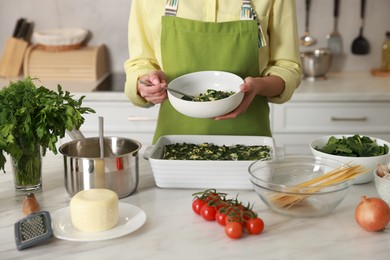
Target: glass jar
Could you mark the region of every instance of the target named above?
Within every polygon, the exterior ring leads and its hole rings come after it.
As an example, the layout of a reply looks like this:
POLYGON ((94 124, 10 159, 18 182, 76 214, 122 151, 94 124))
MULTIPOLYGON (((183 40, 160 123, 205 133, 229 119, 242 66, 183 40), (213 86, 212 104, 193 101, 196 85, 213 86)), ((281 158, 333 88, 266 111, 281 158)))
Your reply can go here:
POLYGON ((390 72, 390 31, 387 31, 386 34, 386 38, 382 45, 382 49, 381 66, 381 70, 386 72, 390 72))

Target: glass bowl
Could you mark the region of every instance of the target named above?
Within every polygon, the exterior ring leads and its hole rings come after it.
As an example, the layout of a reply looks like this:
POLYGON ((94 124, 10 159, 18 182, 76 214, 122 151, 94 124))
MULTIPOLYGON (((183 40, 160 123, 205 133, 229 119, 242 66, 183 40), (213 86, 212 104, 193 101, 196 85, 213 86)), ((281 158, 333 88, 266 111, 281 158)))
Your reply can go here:
POLYGON ((339 167, 348 168, 350 166, 339 161, 331 159, 312 156, 291 156, 277 156, 270 159, 259 160, 251 164, 248 169, 251 181, 255 191, 262 201, 273 211, 282 214, 295 217, 318 217, 326 215, 333 211, 343 200, 352 184, 354 180, 347 180, 339 182, 335 184, 307 188, 302 183, 326 173, 339 167))

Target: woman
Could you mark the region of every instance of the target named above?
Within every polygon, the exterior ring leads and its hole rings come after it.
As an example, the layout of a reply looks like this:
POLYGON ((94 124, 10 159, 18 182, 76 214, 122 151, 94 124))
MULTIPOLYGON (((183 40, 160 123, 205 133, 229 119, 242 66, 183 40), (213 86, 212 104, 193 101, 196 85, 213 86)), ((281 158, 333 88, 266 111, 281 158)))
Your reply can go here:
POLYGON ((125 92, 128 97, 135 105, 146 107, 156 104, 161 104, 153 144, 161 135, 192 134, 247 135, 271 136, 268 102, 281 103, 288 101, 300 83, 301 73, 295 9, 295 1, 275 0, 167 0, 132 0, 132 4, 129 25, 129 47, 130 59, 125 62, 125 69, 127 76, 125 92), (243 101, 235 110, 225 115, 211 119, 192 118, 182 115, 172 107, 163 88, 171 80, 184 74, 203 70, 218 70, 234 73, 244 78, 244 84, 239 87, 245 94, 243 101), (154 86, 146 86, 138 82, 139 79, 151 82, 154 86))

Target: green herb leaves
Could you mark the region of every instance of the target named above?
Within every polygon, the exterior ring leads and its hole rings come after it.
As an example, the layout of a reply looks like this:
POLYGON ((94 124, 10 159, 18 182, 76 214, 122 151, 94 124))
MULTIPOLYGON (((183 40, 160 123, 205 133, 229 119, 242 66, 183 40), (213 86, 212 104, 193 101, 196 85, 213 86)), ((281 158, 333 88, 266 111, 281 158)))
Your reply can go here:
POLYGON ((63 91, 59 84, 56 92, 48 89, 43 86, 37 88, 31 78, 15 82, 11 82, 9 86, 0 90, 0 169, 4 169, 4 165, 6 161, 4 153, 8 153, 13 158, 17 160, 25 153, 35 152, 37 143, 41 146, 43 155, 45 155, 47 148, 57 154, 56 144, 59 138, 65 137, 66 130, 79 129, 84 122, 83 114, 96 112, 92 109, 87 107, 82 107, 82 102, 85 96, 77 100, 67 91, 63 91))
POLYGON ((355 135, 348 137, 343 137, 339 139, 333 136, 329 138, 328 142, 322 149, 317 147, 316 146, 316 150, 321 151, 325 153, 334 155, 354 157, 367 157, 383 155, 389 153, 389 148, 385 143, 383 146, 379 146, 375 141, 366 136, 355 135))

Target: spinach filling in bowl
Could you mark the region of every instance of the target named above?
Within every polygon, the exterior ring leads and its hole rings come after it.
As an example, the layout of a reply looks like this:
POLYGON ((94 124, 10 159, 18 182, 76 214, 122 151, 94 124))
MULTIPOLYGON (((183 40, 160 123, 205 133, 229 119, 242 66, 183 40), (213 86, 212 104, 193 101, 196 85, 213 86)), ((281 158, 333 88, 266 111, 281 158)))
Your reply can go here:
POLYGON ((231 160, 235 161, 240 160, 247 160, 249 161, 262 159, 271 157, 271 148, 266 145, 256 145, 250 146, 237 144, 229 146, 223 145, 221 146, 206 142, 201 144, 185 143, 177 143, 165 145, 164 147, 162 159, 173 160, 231 160))
POLYGON ((202 102, 220 100, 226 98, 236 93, 233 91, 220 91, 212 89, 208 89, 205 93, 200 93, 199 95, 192 98, 186 97, 188 96, 183 96, 182 99, 184 100, 198 102, 202 102))

